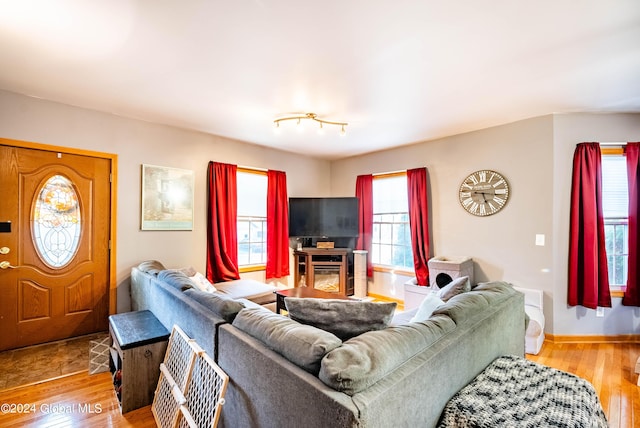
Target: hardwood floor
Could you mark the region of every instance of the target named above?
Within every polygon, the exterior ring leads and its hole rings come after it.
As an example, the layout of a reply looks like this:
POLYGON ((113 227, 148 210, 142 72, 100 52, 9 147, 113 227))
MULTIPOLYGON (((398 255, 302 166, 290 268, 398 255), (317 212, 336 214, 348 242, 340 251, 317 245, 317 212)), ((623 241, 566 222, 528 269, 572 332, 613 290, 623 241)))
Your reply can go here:
POLYGON ((118 402, 113 388, 111 374, 103 373, 91 375, 85 372, 33 385, 0 391, 0 428, 25 427, 143 427, 157 427, 149 406, 121 415, 118 402))
MULTIPOLYGON (((90 376, 86 372, 30 386, 0 391, 0 404, 16 405, 11 410, 25 410, 22 405, 27 405, 28 413, 8 413, 5 406, 0 413, 0 427, 78 427, 82 426, 111 427, 156 427, 155 423, 149 406, 121 415, 108 372, 90 376)), ((629 428, 640 425, 640 386, 636 386, 637 376, 634 372, 636 360, 640 355, 640 344, 614 343, 552 343, 546 342, 538 356, 526 356, 530 360, 578 375, 592 383, 598 393, 611 428, 629 428)))
POLYGON ((590 382, 597 391, 611 428, 628 428, 640 426, 640 388, 637 384, 638 375, 634 373, 636 362, 640 354, 640 344, 628 343, 545 343, 540 354, 536 356, 528 355, 527 359, 580 376, 590 382))

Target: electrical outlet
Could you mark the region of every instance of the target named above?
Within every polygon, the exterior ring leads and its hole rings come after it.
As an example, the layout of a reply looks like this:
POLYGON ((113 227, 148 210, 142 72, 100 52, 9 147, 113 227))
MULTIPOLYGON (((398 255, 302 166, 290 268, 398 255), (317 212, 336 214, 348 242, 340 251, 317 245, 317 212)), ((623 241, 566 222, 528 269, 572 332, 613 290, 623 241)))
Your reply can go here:
POLYGON ((543 234, 536 234, 535 239, 535 245, 538 246, 544 246, 545 244, 545 235, 543 234))
POLYGON ((604 307, 597 307, 596 312, 596 317, 604 317, 604 307))

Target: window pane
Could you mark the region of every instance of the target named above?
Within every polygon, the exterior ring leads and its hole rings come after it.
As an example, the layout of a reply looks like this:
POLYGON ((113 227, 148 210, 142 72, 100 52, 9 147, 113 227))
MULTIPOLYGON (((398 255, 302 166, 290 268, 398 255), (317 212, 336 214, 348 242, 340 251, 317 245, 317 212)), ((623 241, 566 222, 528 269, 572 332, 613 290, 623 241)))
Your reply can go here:
POLYGON ((413 269, 413 263, 408 216, 407 186, 406 175, 373 179, 373 204, 374 208, 373 241, 375 245, 372 250, 372 260, 374 264, 413 269))
POLYGON ((379 263, 385 265, 392 265, 391 249, 391 245, 380 245, 380 258, 379 263))
POLYGON ((628 189, 626 169, 626 158, 623 156, 602 156, 602 176, 603 212, 605 218, 626 218, 628 215, 628 189))
POLYGON ((406 175, 401 176, 377 179, 373 179, 373 209, 374 213, 389 212, 404 212, 408 211, 407 186, 406 175))
POLYGON ((238 172, 237 175, 238 216, 247 216, 266 217, 267 176, 263 174, 250 173, 244 172, 238 172))
POLYGON ((262 264, 266 263, 266 238, 267 234, 266 217, 267 179, 265 174, 246 172, 237 172, 238 209, 238 259, 239 266, 262 264))
POLYGON ((249 263, 249 248, 250 244, 248 243, 238 243, 238 261, 239 265, 248 265, 249 263))
POLYGON ((60 175, 55 175, 46 181, 38 193, 38 197, 32 209, 31 223, 33 236, 37 252, 44 262, 51 267, 57 268, 62 267, 71 261, 78 248, 81 231, 81 216, 78 196, 71 181, 60 175))
POLYGON ((386 223, 380 225, 380 242, 390 243, 391 242, 392 234, 392 225, 387 223, 386 223))
POLYGON ((266 242, 267 238, 266 227, 266 218, 246 217, 238 217, 238 260, 239 266, 262 264, 266 263, 266 242))
POLYGON ((608 273, 609 281, 611 286, 621 286, 626 285, 628 267, 627 263, 628 257, 628 225, 626 219, 605 219, 605 245, 607 254, 608 268, 608 273))
POLYGON ((602 177, 603 211, 605 219, 605 247, 607 254, 609 281, 611 286, 626 286, 628 265, 628 190, 626 168, 626 158, 622 155, 602 155, 602 177))
POLYGON ((250 230, 249 223, 244 221, 238 221, 237 227, 238 237, 238 242, 241 243, 245 242, 249 242, 250 238, 250 230))

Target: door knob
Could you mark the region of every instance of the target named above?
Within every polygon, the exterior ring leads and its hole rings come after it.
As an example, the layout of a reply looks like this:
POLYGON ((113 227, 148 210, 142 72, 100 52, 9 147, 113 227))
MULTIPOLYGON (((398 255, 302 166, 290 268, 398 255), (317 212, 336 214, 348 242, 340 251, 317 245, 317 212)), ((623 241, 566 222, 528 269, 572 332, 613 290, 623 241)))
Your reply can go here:
POLYGON ((10 252, 10 248, 6 247, 0 247, 0 255, 5 255, 9 253, 10 252))
POLYGON ((0 262, 0 269, 9 269, 7 268, 15 269, 16 267, 17 266, 12 266, 9 261, 4 261, 0 262))

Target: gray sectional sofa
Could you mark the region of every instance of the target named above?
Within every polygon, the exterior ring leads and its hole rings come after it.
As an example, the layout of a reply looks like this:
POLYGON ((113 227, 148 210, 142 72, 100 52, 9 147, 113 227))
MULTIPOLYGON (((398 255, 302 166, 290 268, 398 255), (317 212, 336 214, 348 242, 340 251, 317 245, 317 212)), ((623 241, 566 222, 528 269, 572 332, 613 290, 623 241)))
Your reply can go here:
POLYGON ((249 300, 224 299, 214 302, 181 290, 180 284, 169 284, 154 274, 133 267, 131 283, 133 308, 151 310, 169 330, 176 323, 209 353, 230 377, 220 424, 225 427, 435 427, 448 400, 500 355, 524 356, 525 330, 524 296, 505 282, 479 284, 474 290, 455 296, 438 308, 428 320, 421 322, 405 322, 380 330, 369 331, 344 341, 330 333, 274 313, 249 300))

